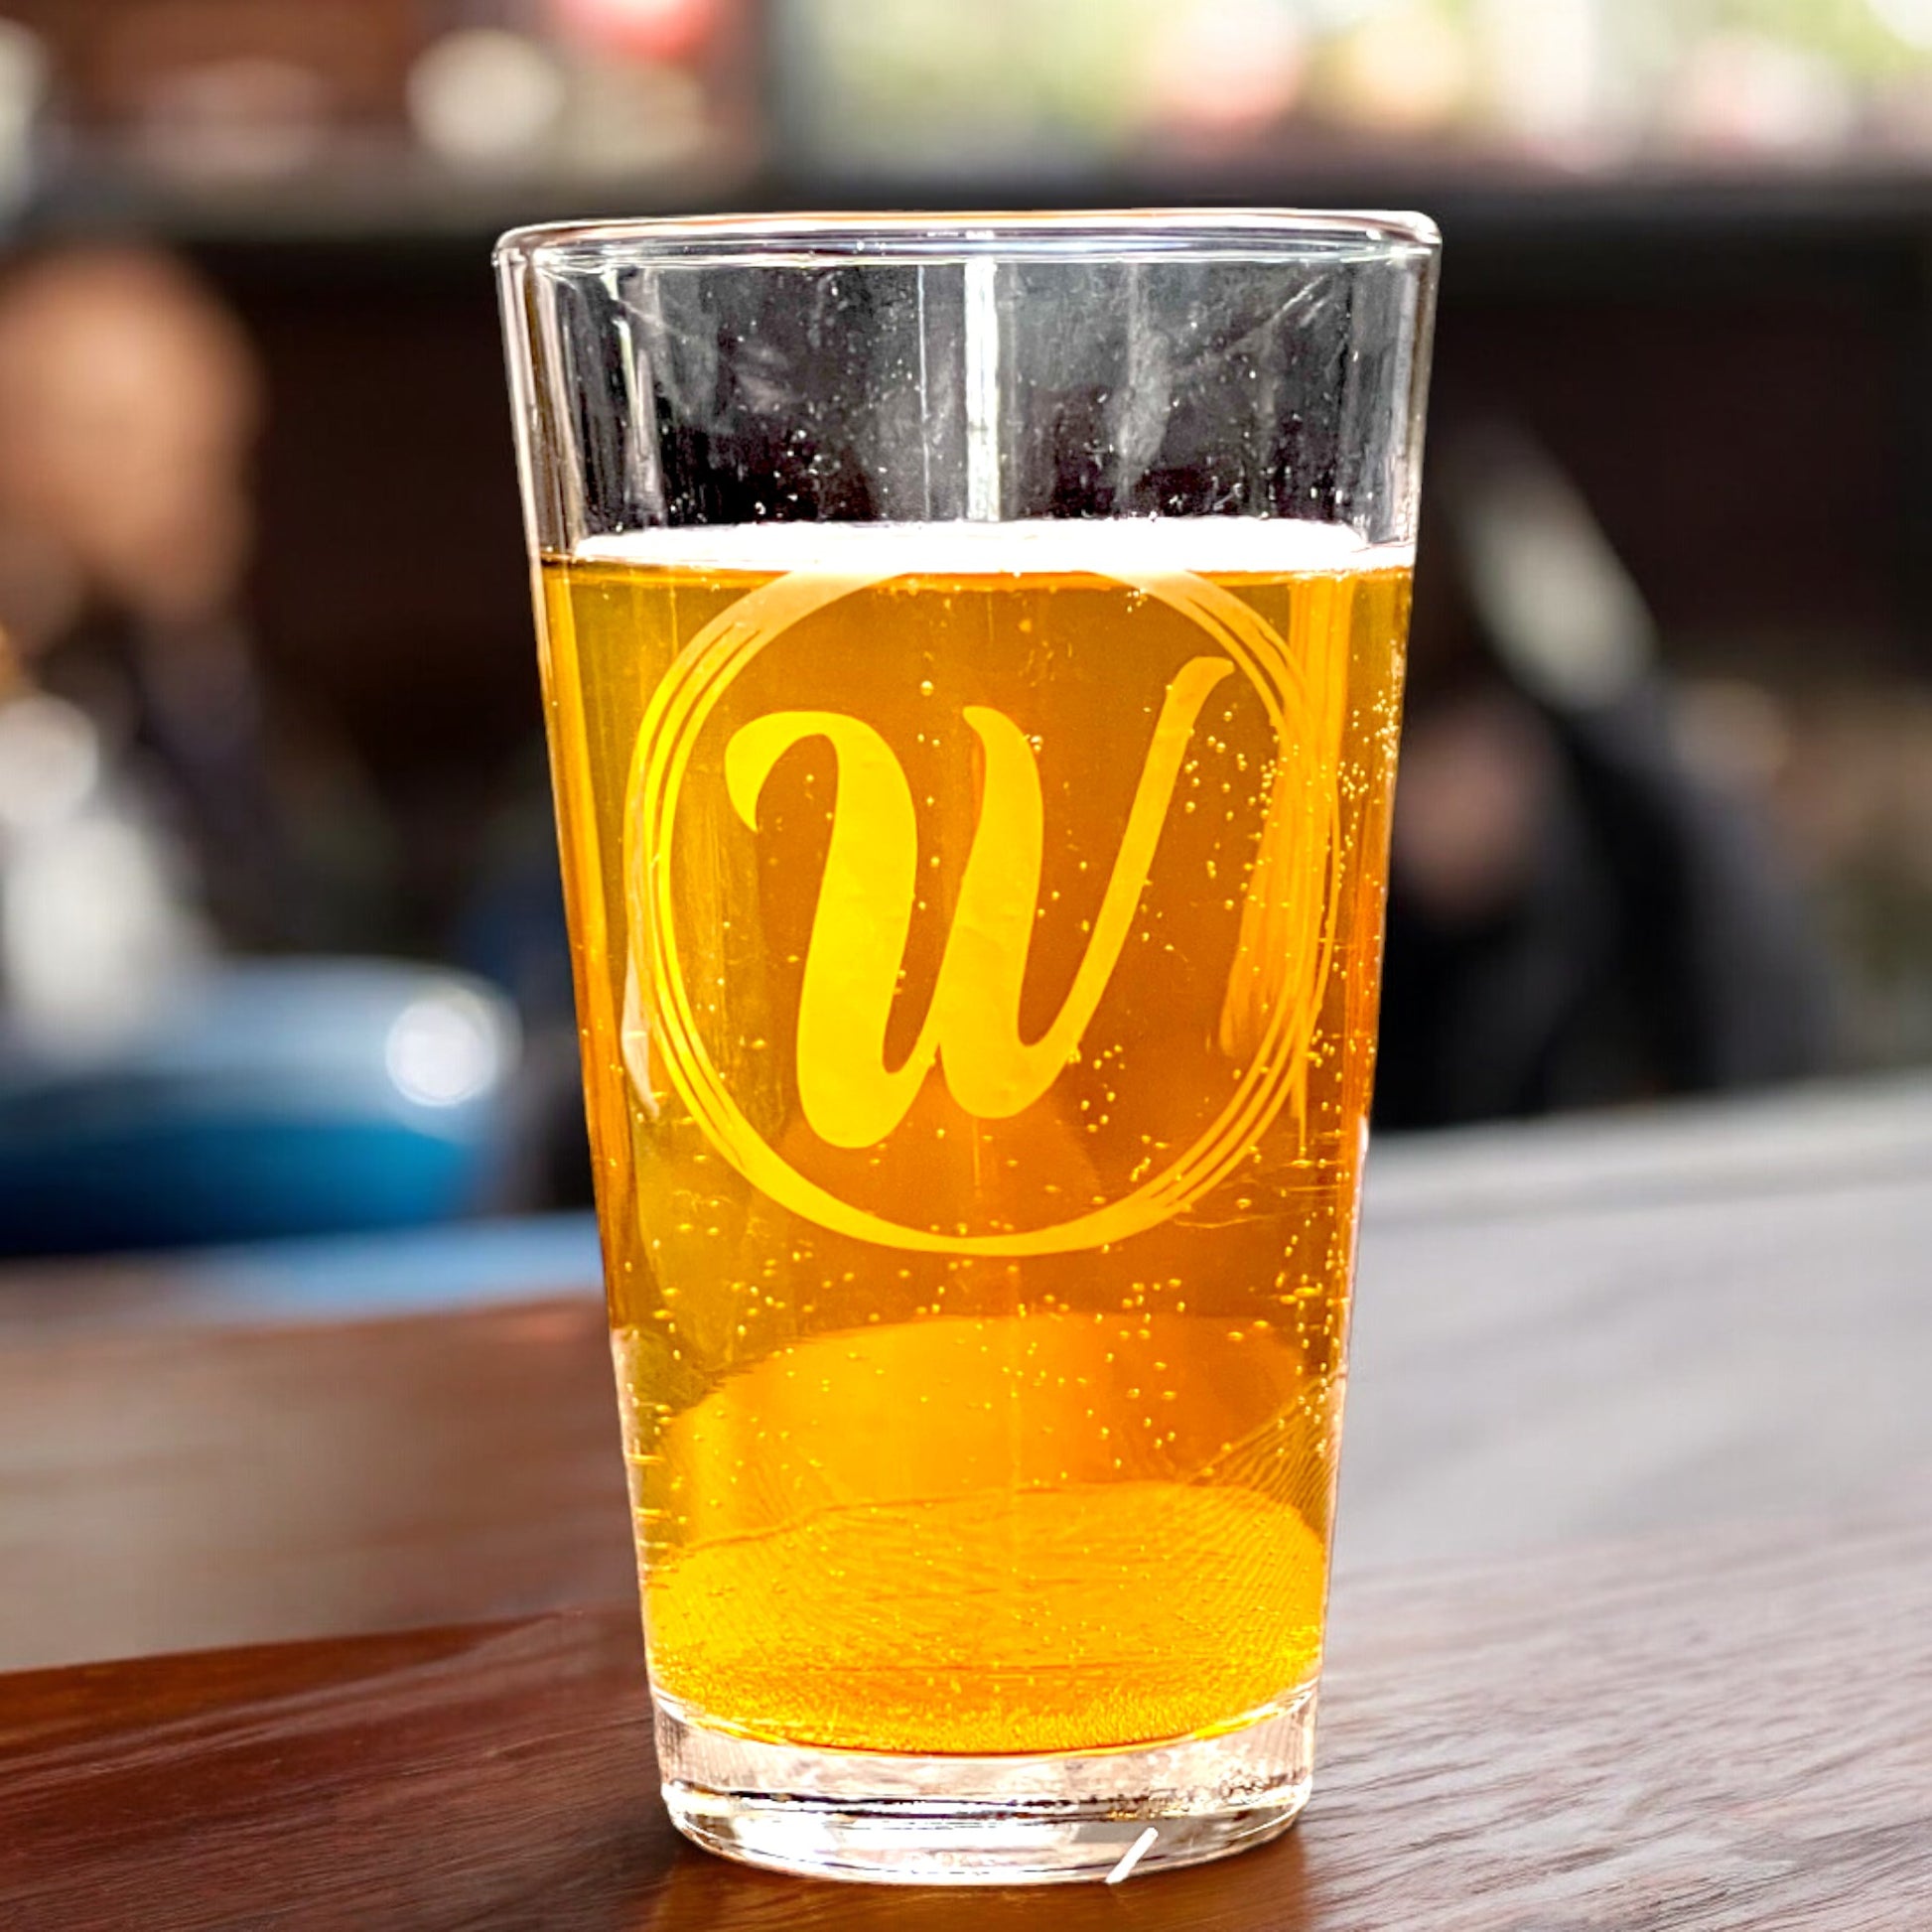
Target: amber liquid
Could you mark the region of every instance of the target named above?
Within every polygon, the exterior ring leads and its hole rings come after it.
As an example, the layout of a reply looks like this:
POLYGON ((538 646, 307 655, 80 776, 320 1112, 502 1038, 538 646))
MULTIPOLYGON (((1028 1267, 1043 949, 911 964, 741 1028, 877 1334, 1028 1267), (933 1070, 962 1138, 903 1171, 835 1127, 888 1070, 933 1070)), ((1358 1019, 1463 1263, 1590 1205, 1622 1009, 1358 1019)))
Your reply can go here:
POLYGON ((696 1721, 771 1741, 920 1753, 1019 1753, 1128 1746, 1240 1726, 1311 1681, 1319 1659, 1358 1188, 1372 1067, 1392 774, 1409 593, 1407 559, 1294 525, 1176 524, 737 531, 617 541, 544 566, 545 671, 613 1330, 654 1682, 696 1721), (960 1102, 1063 1021, 1085 963, 1093 1007, 1026 1105, 960 1102), (856 964, 885 946, 891 1004, 868 1035, 856 964), (1012 1025, 972 1009, 980 969, 1019 987, 1012 1025), (871 1127, 843 1105, 923 1064, 871 1127), (1028 907, 1022 953, 985 910, 1009 887, 1028 907), (893 856, 916 849, 903 934, 891 920, 893 856), (877 829, 852 816, 898 785, 911 816, 877 829), (1121 858, 1136 809, 1154 829, 1143 879, 1121 858), (1162 707, 1190 674, 1213 682, 1192 714, 1162 707), (1039 802, 1036 880, 1021 833, 1031 782, 1039 802), (1278 639, 1280 660, 1253 670, 1239 637, 1278 639), (935 986, 965 988, 930 1042, 935 986), (969 882, 976 836, 1007 841, 969 882), (783 749, 744 769, 759 731, 783 749), (1165 794, 1157 740, 1178 749, 1165 794))

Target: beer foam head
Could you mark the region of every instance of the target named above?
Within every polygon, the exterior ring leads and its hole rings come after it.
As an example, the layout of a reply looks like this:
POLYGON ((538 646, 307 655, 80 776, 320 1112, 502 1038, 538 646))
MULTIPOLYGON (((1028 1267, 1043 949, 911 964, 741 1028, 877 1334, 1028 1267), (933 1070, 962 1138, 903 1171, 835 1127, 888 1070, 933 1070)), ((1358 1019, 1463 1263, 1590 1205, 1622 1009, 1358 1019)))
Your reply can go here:
POLYGON ((788 522, 646 529, 586 539, 573 553, 573 560, 765 575, 802 570, 835 574, 971 576, 1089 572, 1106 578, 1155 571, 1281 576, 1344 575, 1413 565, 1413 544, 1370 544, 1350 525, 1303 519, 1215 516, 1179 518, 1048 519, 996 522, 788 522))

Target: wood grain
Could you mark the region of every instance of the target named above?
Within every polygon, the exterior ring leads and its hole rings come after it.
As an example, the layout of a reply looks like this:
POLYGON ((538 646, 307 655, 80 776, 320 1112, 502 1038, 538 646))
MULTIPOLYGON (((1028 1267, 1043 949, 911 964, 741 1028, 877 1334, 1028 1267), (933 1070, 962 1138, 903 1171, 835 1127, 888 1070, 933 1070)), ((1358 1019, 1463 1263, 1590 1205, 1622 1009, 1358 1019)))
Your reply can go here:
POLYGON ((1535 1563, 1361 1580, 1340 1593, 1314 1804, 1288 1840, 1221 1864, 1101 1887, 968 1894, 805 1883, 727 1865, 678 1844, 655 1801, 641 1661, 632 1619, 613 1611, 0 1678, 0 1922, 27 1932, 258 1927, 559 1928, 569 1932, 775 1932, 777 1928, 1103 1927, 1125 1932, 1916 1932, 1932 1921, 1932 1531, 1919 1527, 1835 1533, 1813 1524, 1747 1538, 1626 1545, 1535 1563))
POLYGON ((1343 1570, 1437 1557, 1517 1555, 1581 1540, 1781 1517, 1902 1511, 1932 1495, 1932 1407, 1924 1388, 1932 1332, 1932 1082, 1919 1078, 1413 1140, 1380 1149, 1372 1165, 1355 1310, 1337 1562, 1343 1570))
POLYGON ((508 1614, 635 1592, 627 1504, 602 1303, 590 1298, 319 1326, 140 1325, 10 1338, 0 1356, 0 1668, 508 1614))
POLYGON ((1932 1182, 1921 1176, 1806 1190, 1569 1208, 1551 1213, 1368 1228, 1355 1311, 1338 1560, 1343 1567, 1465 1555, 1510 1556, 1575 1540, 1807 1513, 1888 1512, 1932 1494, 1932 1406, 1924 1385, 1932 1335, 1932 1182))

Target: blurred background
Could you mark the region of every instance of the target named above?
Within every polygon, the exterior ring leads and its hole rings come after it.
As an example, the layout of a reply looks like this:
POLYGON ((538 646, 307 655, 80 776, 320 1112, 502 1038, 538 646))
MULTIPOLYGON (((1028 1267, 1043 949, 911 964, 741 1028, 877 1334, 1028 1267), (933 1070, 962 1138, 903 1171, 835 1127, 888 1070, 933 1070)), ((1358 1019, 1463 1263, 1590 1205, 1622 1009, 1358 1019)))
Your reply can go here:
POLYGON ((1447 259, 1410 718, 1398 821, 1379 1124, 1413 1130, 1932 1062, 1932 0, 0 0, 0 1254, 160 1245, 567 1205, 589 1197, 535 674, 487 245, 505 225, 552 216, 769 208, 1246 203, 1422 207, 1443 222, 1447 259))

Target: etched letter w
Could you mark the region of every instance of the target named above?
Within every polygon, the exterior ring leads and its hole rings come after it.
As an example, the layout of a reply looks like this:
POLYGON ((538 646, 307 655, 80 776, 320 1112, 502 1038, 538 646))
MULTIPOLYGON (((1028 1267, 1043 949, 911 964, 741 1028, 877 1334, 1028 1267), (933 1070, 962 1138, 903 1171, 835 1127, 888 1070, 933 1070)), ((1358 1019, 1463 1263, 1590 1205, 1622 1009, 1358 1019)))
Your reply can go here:
POLYGON ((1036 1040, 1020 1038, 1020 1008, 1040 888, 1044 828, 1040 779, 1031 744, 1015 723, 997 710, 967 706, 964 715, 984 750, 982 804, 927 1014, 912 1049, 897 1068, 886 1065, 885 1040, 914 908, 918 867, 917 829, 910 786, 897 758, 876 729, 849 714, 803 710, 772 713, 740 727, 726 749, 726 777, 733 806, 756 829, 759 796, 774 764, 792 746, 817 737, 830 742, 837 763, 837 795, 819 898, 803 970, 795 1050, 799 1099, 808 1126, 829 1145, 859 1149, 880 1143, 902 1121, 935 1061, 957 1105, 980 1120, 1014 1117, 1046 1093, 1078 1046, 1120 958, 1148 878, 1198 714, 1209 692, 1233 667, 1223 658, 1199 657, 1186 664, 1170 682, 1097 916, 1060 1010, 1036 1040))

